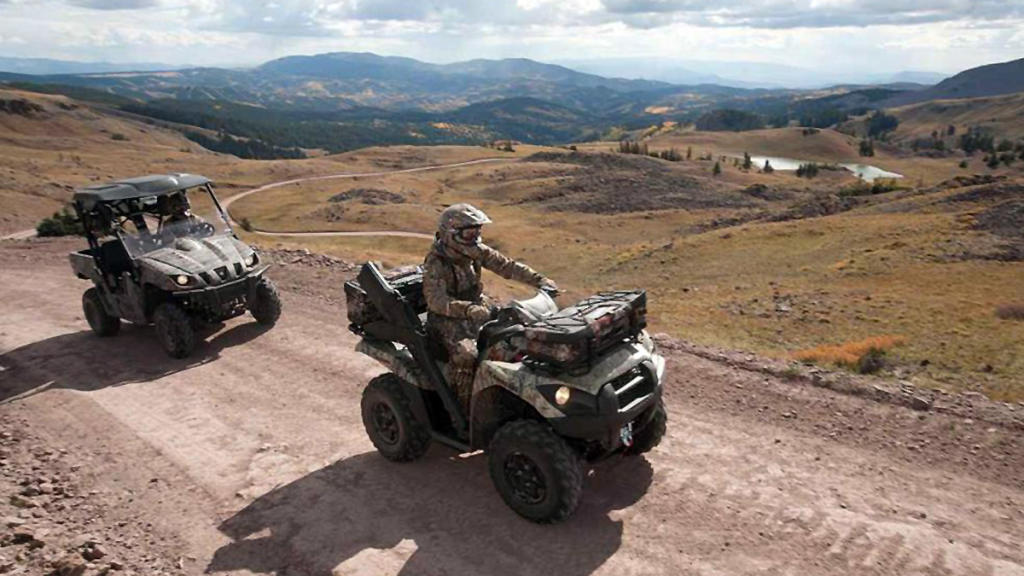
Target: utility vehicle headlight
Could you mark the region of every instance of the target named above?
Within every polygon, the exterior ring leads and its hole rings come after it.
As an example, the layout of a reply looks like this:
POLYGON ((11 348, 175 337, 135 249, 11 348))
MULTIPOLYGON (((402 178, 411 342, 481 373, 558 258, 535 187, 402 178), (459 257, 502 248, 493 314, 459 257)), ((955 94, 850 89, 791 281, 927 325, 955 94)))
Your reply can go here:
POLYGON ((555 395, 555 400, 558 405, 562 406, 568 403, 570 399, 571 395, 571 389, 566 386, 562 386, 557 389, 555 395))
POLYGON ((258 260, 256 253, 254 252, 245 259, 245 263, 247 267, 251 267, 255 266, 258 260))
POLYGON ((190 280, 189 276, 185 275, 178 275, 174 277, 174 282, 180 286, 185 286, 189 284, 190 280))

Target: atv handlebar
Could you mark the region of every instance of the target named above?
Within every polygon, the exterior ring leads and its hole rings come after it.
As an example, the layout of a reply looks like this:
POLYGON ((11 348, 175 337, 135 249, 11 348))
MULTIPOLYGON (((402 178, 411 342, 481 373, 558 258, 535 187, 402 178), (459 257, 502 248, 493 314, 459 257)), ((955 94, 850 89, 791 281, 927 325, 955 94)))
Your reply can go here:
POLYGON ((546 294, 553 299, 554 299, 561 295, 563 291, 557 288, 551 287, 549 286, 539 287, 539 291, 540 291, 546 294))

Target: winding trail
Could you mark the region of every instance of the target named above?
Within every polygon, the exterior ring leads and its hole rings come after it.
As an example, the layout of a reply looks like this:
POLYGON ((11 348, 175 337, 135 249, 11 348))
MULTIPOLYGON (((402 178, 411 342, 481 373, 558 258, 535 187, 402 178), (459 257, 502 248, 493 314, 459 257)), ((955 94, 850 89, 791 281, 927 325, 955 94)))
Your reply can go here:
MULTIPOLYGON (((237 224, 231 215, 229 207, 236 201, 254 194, 279 187, 307 182, 340 179, 349 179, 361 177, 375 177, 438 170, 486 163, 514 161, 509 158, 487 158, 455 163, 434 165, 405 169, 385 171, 335 174, 294 179, 267 184, 235 195, 225 200, 222 204, 233 226, 237 224)), ((264 230, 254 228, 248 231, 257 235, 272 236, 301 237, 357 237, 380 236, 403 237, 432 239, 434 235, 415 232, 386 230, 382 231, 320 231, 284 232, 264 230)))

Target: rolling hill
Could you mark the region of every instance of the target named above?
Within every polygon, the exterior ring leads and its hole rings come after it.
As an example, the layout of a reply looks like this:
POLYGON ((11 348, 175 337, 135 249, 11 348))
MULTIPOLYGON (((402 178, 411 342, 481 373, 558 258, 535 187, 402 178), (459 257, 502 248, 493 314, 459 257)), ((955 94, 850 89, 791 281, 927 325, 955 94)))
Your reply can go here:
POLYGON ((884 103, 886 107, 891 107, 933 100, 960 99, 993 96, 1024 91, 1024 58, 1016 60, 982 66, 966 70, 942 81, 928 89, 895 95, 884 103))
POLYGON ((999 139, 1008 138, 1017 138, 1024 135, 1024 92, 1007 95, 979 98, 931 101, 909 105, 889 110, 900 122, 893 134, 894 140, 929 137, 933 131, 946 132, 949 126, 953 126, 956 133, 964 133, 969 128, 979 129, 999 139))

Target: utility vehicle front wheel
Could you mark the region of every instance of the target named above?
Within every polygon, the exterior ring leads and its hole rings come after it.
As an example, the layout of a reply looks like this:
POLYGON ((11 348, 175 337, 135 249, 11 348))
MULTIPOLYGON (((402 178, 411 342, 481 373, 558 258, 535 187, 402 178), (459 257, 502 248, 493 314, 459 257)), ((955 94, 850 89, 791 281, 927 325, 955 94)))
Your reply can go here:
POLYGON ((104 308, 99 291, 94 287, 85 291, 82 298, 83 311, 87 321, 94 333, 102 337, 106 337, 115 335, 119 332, 121 323, 118 317, 109 315, 104 308))
POLYGON ((369 382, 362 395, 361 406, 362 419, 369 438, 382 456, 393 461, 406 462, 416 460, 425 454, 431 442, 430 431, 416 419, 399 378, 395 374, 388 373, 376 377, 369 382))
POLYGON ((652 408, 653 412, 645 426, 635 433, 632 446, 626 449, 625 453, 629 455, 639 455, 650 451, 660 443, 667 429, 667 414, 663 400, 659 399, 657 404, 652 408))
POLYGON ((194 350, 196 337, 191 319, 181 307, 171 302, 166 302, 159 305, 153 313, 153 323, 157 336, 166 352, 172 357, 177 358, 187 357, 194 350))
POLYGON ((281 315, 281 301, 276 287, 270 279, 265 277, 261 277, 254 287, 252 295, 248 304, 250 312, 257 322, 266 326, 273 326, 281 315))
POLYGON ((578 456, 563 439, 553 432, 549 426, 533 420, 516 420, 505 425, 496 433, 489 446, 489 467, 492 480, 497 490, 507 505, 524 518, 540 523, 554 523, 568 518, 578 506, 582 492, 583 472, 578 456))

